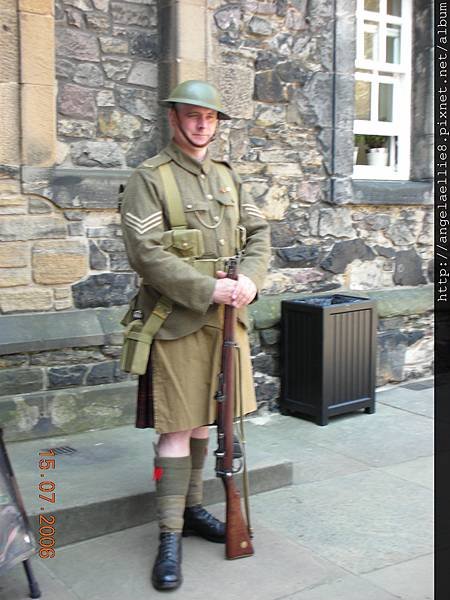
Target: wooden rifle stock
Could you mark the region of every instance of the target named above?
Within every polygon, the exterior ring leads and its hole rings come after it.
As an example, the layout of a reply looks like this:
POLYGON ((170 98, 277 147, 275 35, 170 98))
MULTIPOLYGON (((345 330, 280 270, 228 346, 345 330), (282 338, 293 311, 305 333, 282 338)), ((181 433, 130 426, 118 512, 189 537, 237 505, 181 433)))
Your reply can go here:
MULTIPOLYGON (((233 428, 235 397, 235 337, 236 309, 229 305, 225 305, 224 312, 224 331, 222 357, 222 370, 219 382, 219 389, 216 396, 218 403, 218 448, 216 452, 216 475, 221 477, 225 488, 226 498, 226 538, 225 553, 227 559, 235 559, 253 555, 254 551, 251 541, 248 525, 242 514, 240 494, 233 477, 233 428)), ((237 259, 232 258, 229 262, 227 276, 232 279, 237 280, 237 259)))

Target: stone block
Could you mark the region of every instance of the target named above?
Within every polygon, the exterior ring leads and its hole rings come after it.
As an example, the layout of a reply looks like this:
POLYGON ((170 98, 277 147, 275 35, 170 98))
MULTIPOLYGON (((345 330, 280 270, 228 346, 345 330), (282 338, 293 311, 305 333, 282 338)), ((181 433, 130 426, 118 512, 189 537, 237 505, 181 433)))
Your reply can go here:
POLYGON ((0 241, 23 241, 47 238, 65 238, 67 234, 67 227, 64 220, 55 216, 12 216, 8 217, 0 217, 0 241))
POLYGON ((0 15, 0 27, 2 31, 2 55, 0 59, 0 82, 11 83, 19 81, 19 50, 18 45, 17 18, 15 11, 7 12, 1 10, 0 15))
POLYGON ((24 84, 22 88, 22 150, 24 163, 30 166, 51 166, 55 163, 56 153, 56 118, 55 91, 53 86, 32 84, 24 84))
POLYGON ((43 370, 39 368, 28 368, 8 369, 0 370, 0 393, 2 396, 19 394, 38 391, 43 388, 44 382, 43 370))
POLYGON ((28 356, 25 354, 14 354, 12 355, 8 355, 0 356, 0 369, 6 369, 10 368, 23 366, 28 364, 29 360, 28 356))
POLYGON ((76 83, 82 86, 93 87, 102 87, 104 79, 102 70, 97 64, 87 63, 82 63, 78 65, 73 78, 76 83))
POLYGON ((115 110, 111 112, 103 111, 99 111, 98 122, 98 129, 101 136, 123 139, 133 139, 140 136, 141 128, 141 121, 137 118, 121 111, 115 110))
POLYGON ((142 137, 131 145, 130 149, 126 155, 126 164, 131 167, 136 167, 146 159, 151 157, 157 154, 160 141, 153 136, 149 138, 142 137))
POLYGON ((107 90, 101 90, 97 95, 97 105, 100 107, 114 107, 115 105, 115 100, 113 91, 107 90))
POLYGON ((75 164, 83 166, 96 167, 113 167, 122 166, 124 159, 119 145, 113 142, 94 141, 92 142, 77 142, 72 144, 71 151, 72 157, 75 164))
POLYGON ((93 4, 95 9, 106 12, 108 11, 110 0, 93 0, 93 4))
POLYGON ((86 385, 98 385, 110 383, 114 382, 115 369, 115 365, 114 361, 106 361, 93 366, 87 376, 86 381, 86 385))
POLYGON ((42 311, 51 310, 53 303, 51 291, 35 288, 29 288, 25 289, 21 289, 0 291, 0 308, 3 313, 22 312, 42 311))
POLYGON ((255 99, 261 102, 275 103, 286 102, 287 100, 287 93, 276 71, 263 71, 265 72, 255 74, 255 89, 254 93, 255 99))
POLYGON ((60 92, 58 100, 58 109, 61 114, 71 117, 77 117, 88 120, 90 119, 94 119, 96 114, 96 95, 94 90, 89 89, 76 85, 67 83, 63 85, 60 92))
POLYGON ((30 197, 29 202, 28 200, 29 212, 31 214, 49 214, 53 212, 53 208, 50 202, 39 198, 34 197, 30 197))
POLYGON ((353 237, 355 234, 351 217, 351 209, 345 208, 326 208, 320 210, 319 234, 322 238, 330 235, 334 237, 353 237))
POLYGON ((118 273, 103 273, 105 274, 92 275, 85 280, 72 286, 74 301, 76 308, 103 307, 127 304, 136 291, 136 275, 132 274, 118 273))
MULTIPOLYGON (((0 315, 2 335, 0 339, 0 345, 1 353, 8 353, 29 352, 67 348, 82 348, 111 342, 106 339, 104 331, 96 312, 91 310, 72 310, 63 314, 55 313, 47 313, 19 315, 0 315)), ((51 290, 34 288, 26 291, 31 304, 34 295, 43 292, 50 300, 52 296, 51 290)), ((0 292, 0 308, 4 296, 11 296, 11 303, 13 307, 14 296, 18 294, 8 291, 0 292)), ((110 318, 120 321, 119 315, 110 318)), ((108 313, 114 313, 114 309, 109 309, 108 313)), ((119 309, 123 316, 124 309, 119 309)))
POLYGON ((83 223, 78 222, 68 223, 68 232, 69 236, 80 237, 84 235, 85 231, 85 229, 83 223))
POLYGON ((284 248, 277 250, 277 254, 284 266, 292 268, 300 268, 317 266, 320 260, 321 252, 319 247, 314 245, 307 245, 303 244, 295 247, 284 248))
POLYGON ((54 15, 54 0, 19 0, 19 10, 22 12, 26 12, 33 13, 41 15, 54 15))
POLYGON ((78 9, 82 11, 90 12, 93 8, 91 3, 90 0, 65 0, 64 3, 68 5, 78 9))
POLYGON ((107 77, 108 78, 114 81, 126 81, 132 64, 131 60, 127 58, 111 58, 107 59, 102 59, 102 65, 107 77))
POLYGON ((31 281, 29 270, 24 268, 2 268, 0 271, 0 288, 6 288, 29 284, 31 281))
POLYGON ((88 370, 88 367, 84 365, 73 365, 75 366, 54 367, 48 368, 48 374, 49 388, 63 388, 82 385, 85 375, 88 370))
POLYGON ((0 138, 0 164, 12 165, 16 165, 20 164, 20 120, 19 83, 0 83, 0 130, 2 134, 0 138))
POLYGON ((398 285, 404 285, 411 286, 425 284, 426 280, 422 271, 422 261, 420 257, 414 249, 402 251, 397 253, 395 261, 394 283, 398 285))
POLYGON ((268 36, 272 34, 272 26, 271 22, 266 19, 260 17, 254 16, 250 20, 248 24, 248 29, 251 34, 259 36, 268 36))
POLYGON ((146 33, 134 32, 130 35, 129 44, 129 51, 132 56, 156 60, 159 58, 159 47, 158 36, 146 33))
POLYGON ((149 120, 155 120, 157 113, 157 99, 156 92, 152 91, 132 88, 126 88, 122 87, 117 90, 118 101, 118 105, 134 115, 149 120))
POLYGON ((29 263, 29 247, 28 243, 20 242, 9 242, 0 244, 0 268, 9 268, 26 267, 29 263))
POLYGON ((12 197, 0 198, 0 215, 20 215, 27 214, 28 210, 28 203, 24 197, 18 196, 12 197))
POLYGON ((68 60, 60 56, 56 56, 56 75, 57 79, 72 79, 75 71, 76 65, 70 60, 68 60))
POLYGON ((86 275, 88 270, 87 253, 86 247, 83 243, 76 241, 66 241, 61 242, 53 241, 35 243, 32 249, 32 260, 33 278, 36 283, 47 285, 52 284, 72 283, 80 279, 86 275))
POLYGON ((85 16, 87 27, 87 29, 92 31, 104 33, 109 31, 110 26, 110 19, 108 15, 104 14, 92 14, 87 13, 85 16))
POLYGON ((39 14, 24 13, 20 15, 20 35, 21 57, 21 83, 45 85, 53 86, 55 79, 55 71, 54 22, 53 17, 39 14))
POLYGON ((108 257, 100 250, 95 242, 89 239, 89 253, 90 269, 104 271, 108 269, 108 257))
POLYGON ((155 6, 139 5, 120 2, 112 2, 111 7, 112 17, 114 23, 130 26, 138 26, 147 28, 155 24, 156 16, 155 6))
POLYGON ((105 54, 128 54, 129 48, 128 40, 124 38, 118 37, 112 37, 100 36, 99 38, 102 52, 105 54))
POLYGON ((139 61, 133 67, 128 77, 128 83, 149 87, 156 88, 158 85, 158 68, 156 64, 151 62, 147 62, 139 61))
POLYGON ((253 69, 248 67, 235 65, 218 65, 212 72, 214 82, 220 90, 224 106, 227 106, 227 112, 235 118, 248 119, 252 119, 254 111, 254 103, 253 99, 255 75, 253 69))
POLYGON ((79 31, 67 28, 64 28, 59 31, 57 39, 57 54, 63 56, 71 57, 74 59, 83 61, 98 62, 100 61, 100 56, 98 40, 95 36, 79 31))
POLYGON ((363 240, 358 238, 353 240, 338 242, 334 244, 331 250, 322 262, 320 266, 324 269, 337 274, 340 273, 344 273, 348 265, 354 260, 367 261, 371 261, 375 259, 375 254, 371 248, 365 244, 363 240))
POLYGON ((64 136, 80 138, 96 138, 96 124, 92 122, 82 120, 68 119, 58 119, 58 134, 64 136))

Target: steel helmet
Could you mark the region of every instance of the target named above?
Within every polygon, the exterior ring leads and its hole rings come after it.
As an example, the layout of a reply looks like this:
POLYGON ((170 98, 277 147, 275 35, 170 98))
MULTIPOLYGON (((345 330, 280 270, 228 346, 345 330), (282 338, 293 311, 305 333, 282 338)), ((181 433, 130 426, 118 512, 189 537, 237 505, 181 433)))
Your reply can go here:
POLYGON ((218 111, 218 118, 221 120, 228 120, 232 118, 224 112, 222 108, 222 104, 219 92, 214 86, 204 81, 198 80, 189 80, 181 83, 175 87, 167 98, 160 101, 160 105, 170 107, 175 103, 189 104, 204 107, 218 111))

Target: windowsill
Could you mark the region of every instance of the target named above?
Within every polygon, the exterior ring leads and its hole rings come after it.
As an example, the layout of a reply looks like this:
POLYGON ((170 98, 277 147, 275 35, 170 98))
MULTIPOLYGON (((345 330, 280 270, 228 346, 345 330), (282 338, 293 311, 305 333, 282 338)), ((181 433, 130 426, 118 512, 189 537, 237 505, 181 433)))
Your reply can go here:
POLYGON ((433 205, 432 190, 432 180, 415 181, 407 180, 392 181, 394 180, 352 179, 353 197, 353 204, 360 204, 391 205, 433 205))
POLYGON ((397 171, 394 167, 384 166, 386 167, 378 167, 366 165, 354 165, 352 177, 355 180, 379 180, 386 181, 390 180, 395 181, 403 181, 407 180, 407 173, 401 171, 397 171))

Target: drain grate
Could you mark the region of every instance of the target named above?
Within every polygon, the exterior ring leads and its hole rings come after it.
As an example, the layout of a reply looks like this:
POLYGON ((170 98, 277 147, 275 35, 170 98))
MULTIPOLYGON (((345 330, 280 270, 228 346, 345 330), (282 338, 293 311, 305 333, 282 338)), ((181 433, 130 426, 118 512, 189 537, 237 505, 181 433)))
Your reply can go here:
POLYGON ((421 390, 428 389, 433 387, 433 382, 432 380, 430 381, 419 382, 413 383, 405 384, 400 387, 413 390, 421 390))
POLYGON ((44 449, 41 449, 41 452, 52 452, 56 455, 67 454, 72 454, 77 452, 77 450, 69 446, 63 446, 59 447, 56 447, 44 449))

